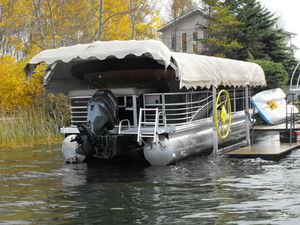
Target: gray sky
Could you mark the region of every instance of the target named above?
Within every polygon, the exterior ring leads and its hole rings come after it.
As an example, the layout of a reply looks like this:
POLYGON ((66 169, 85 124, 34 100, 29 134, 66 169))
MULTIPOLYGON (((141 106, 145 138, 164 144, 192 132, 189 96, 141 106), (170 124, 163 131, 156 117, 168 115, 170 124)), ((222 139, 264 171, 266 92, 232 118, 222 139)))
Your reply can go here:
MULTIPOLYGON (((262 3, 264 5, 270 10, 275 13, 276 16, 280 17, 280 21, 279 22, 281 27, 286 30, 290 32, 297 33, 298 35, 295 39, 294 37, 293 43, 300 48, 300 1, 298 0, 260 0, 262 3)), ((166 6, 169 1, 170 0, 161 0, 162 8, 161 6, 162 12, 162 18, 167 19, 166 15, 167 13, 166 6)), ((297 52, 297 57, 300 58, 300 51, 297 52)))
MULTIPOLYGON (((282 28, 290 32, 296 33, 299 35, 294 38, 293 43, 300 48, 300 23, 299 25, 300 19, 300 1, 298 0, 260 0, 262 3, 264 5, 273 12, 274 12, 276 16, 280 17, 280 24, 282 28)), ((297 52, 297 57, 300 58, 300 51, 297 52)))

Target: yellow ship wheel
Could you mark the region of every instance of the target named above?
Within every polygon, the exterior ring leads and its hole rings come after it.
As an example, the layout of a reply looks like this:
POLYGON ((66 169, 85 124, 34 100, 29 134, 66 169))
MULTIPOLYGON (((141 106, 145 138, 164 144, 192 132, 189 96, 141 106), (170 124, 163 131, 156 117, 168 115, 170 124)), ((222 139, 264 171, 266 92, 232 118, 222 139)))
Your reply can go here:
POLYGON ((214 114, 214 122, 217 132, 218 136, 223 139, 227 138, 230 132, 232 120, 232 114, 230 97, 229 92, 225 90, 221 90, 218 94, 216 100, 214 114))

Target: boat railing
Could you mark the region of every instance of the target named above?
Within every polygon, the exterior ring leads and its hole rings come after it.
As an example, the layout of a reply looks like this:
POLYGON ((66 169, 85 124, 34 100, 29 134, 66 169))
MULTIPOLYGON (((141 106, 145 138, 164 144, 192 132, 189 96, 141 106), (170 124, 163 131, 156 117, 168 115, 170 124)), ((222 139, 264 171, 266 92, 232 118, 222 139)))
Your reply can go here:
POLYGON ((208 110, 207 110, 212 104, 212 99, 204 105, 198 109, 198 110, 192 117, 191 121, 197 120, 198 118, 196 117, 200 114, 201 116, 201 114, 204 110, 204 115, 206 112, 207 118, 208 116, 208 110))
POLYGON ((83 124, 87 123, 87 119, 88 109, 87 104, 91 97, 92 96, 72 96, 71 98, 70 96, 71 106, 70 105, 71 112, 71 124, 74 125, 83 124))
MULTIPOLYGON (((245 110, 247 108, 246 105, 247 101, 246 100, 246 93, 244 88, 234 88, 229 90, 230 98, 231 100, 232 112, 235 112, 245 110)), ((249 94, 248 97, 248 102, 250 102, 250 98, 251 94, 249 94)), ((250 105, 249 107, 251 107, 250 105)))
POLYGON ((124 119, 120 121, 118 127, 118 134, 121 134, 122 132, 122 128, 126 127, 124 128, 128 129, 126 130, 130 129, 130 123, 129 119, 124 119), (126 122, 127 124, 125 126, 122 125, 126 122))
POLYGON ((138 127, 137 134, 137 142, 141 144, 143 138, 153 138, 153 142, 156 143, 157 143, 158 139, 158 135, 157 135, 159 124, 159 116, 164 114, 161 111, 160 113, 158 108, 147 108, 149 109, 144 108, 140 108, 139 117, 138 127), (142 120, 144 113, 151 111, 155 113, 155 118, 153 122, 147 122, 142 120), (150 126, 150 129, 142 129, 143 125, 146 126, 150 126), (151 127, 153 128, 151 131, 151 127))
MULTIPOLYGON (((194 114, 198 112, 200 108, 209 105, 206 103, 211 102, 212 96, 210 91, 204 91, 200 92, 194 92, 172 93, 166 93, 144 94, 144 108, 158 108, 160 112, 164 115, 159 121, 159 126, 165 126, 171 124, 178 124, 185 123, 189 121, 193 118, 194 114)), ((144 121, 154 121, 155 115, 151 112, 146 112, 143 116, 144 121)))
MULTIPOLYGON (((212 114, 212 92, 208 90, 209 91, 196 91, 172 93, 152 93, 143 95, 143 104, 139 108, 152 109, 158 109, 159 117, 156 116, 153 110, 147 110, 142 114, 141 118, 143 122, 154 123, 157 117, 158 119, 157 125, 159 128, 159 132, 163 132, 167 127, 175 125, 183 125, 193 121, 210 117, 212 114)), ((75 97, 71 97, 71 115, 72 125, 82 124, 87 122, 87 103, 91 96, 77 96, 75 97)), ((232 103, 232 111, 234 112, 243 110, 246 104, 245 97, 245 91, 241 88, 234 88, 229 90, 232 103)), ((116 127, 118 133, 131 133, 138 134, 138 117, 135 126, 126 118, 124 119, 116 127)), ((141 124, 141 129, 144 131, 149 131, 153 132, 153 128, 155 124, 141 124)), ((122 104, 120 107, 124 107, 122 104)))
POLYGON ((292 92, 299 92, 300 90, 300 75, 299 71, 300 65, 300 60, 293 71, 292 75, 291 75, 289 91, 292 92))
MULTIPOLYGON (((185 124, 192 121, 200 119, 209 118, 212 114, 212 93, 209 91, 199 91, 195 92, 168 93, 144 94, 144 108, 156 108, 165 115, 163 118, 160 118, 159 123, 160 126, 174 125, 178 125, 185 124)), ((233 88, 229 90, 231 100, 232 112, 236 112, 238 111, 245 110, 246 107, 245 92, 242 88, 233 88)), ((154 112, 150 111, 143 114, 143 120, 146 121, 153 122, 155 118, 154 112)))

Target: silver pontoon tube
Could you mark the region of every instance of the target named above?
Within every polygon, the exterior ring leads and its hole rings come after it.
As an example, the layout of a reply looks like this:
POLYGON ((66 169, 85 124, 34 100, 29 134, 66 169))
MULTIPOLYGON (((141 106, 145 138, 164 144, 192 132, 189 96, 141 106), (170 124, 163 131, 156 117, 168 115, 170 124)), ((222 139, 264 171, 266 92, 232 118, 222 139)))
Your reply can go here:
MULTIPOLYGON (((195 121, 191 124, 184 126, 176 128, 176 131, 172 133, 169 133, 167 137, 160 135, 158 144, 152 143, 144 147, 144 154, 147 161, 152 165, 166 165, 171 164, 189 156, 195 155, 211 151, 213 147, 213 142, 212 138, 213 129, 214 125, 211 118, 207 118, 199 121, 195 121)), ((219 140, 218 142, 220 146, 231 143, 236 143, 246 138, 246 115, 244 111, 233 114, 232 119, 231 134, 224 140, 219 140)))

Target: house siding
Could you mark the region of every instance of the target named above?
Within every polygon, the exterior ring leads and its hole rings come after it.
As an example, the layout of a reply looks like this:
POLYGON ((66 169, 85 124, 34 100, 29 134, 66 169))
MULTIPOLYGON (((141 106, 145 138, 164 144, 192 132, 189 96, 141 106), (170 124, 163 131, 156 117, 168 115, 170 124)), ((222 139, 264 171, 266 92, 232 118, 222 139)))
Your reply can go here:
MULTIPOLYGON (((161 31, 162 35, 162 42, 173 51, 182 52, 182 34, 186 32, 187 40, 187 53, 193 53, 193 33, 197 31, 198 39, 203 39, 204 35, 204 31, 199 28, 199 24, 206 26, 206 20, 202 17, 200 13, 198 13, 178 21, 176 26, 177 30, 176 35, 176 49, 172 49, 172 36, 174 33, 174 25, 172 25, 166 28, 161 31)), ((198 47, 198 51, 200 54, 202 49, 203 49, 202 45, 199 40, 197 43, 198 47)))

